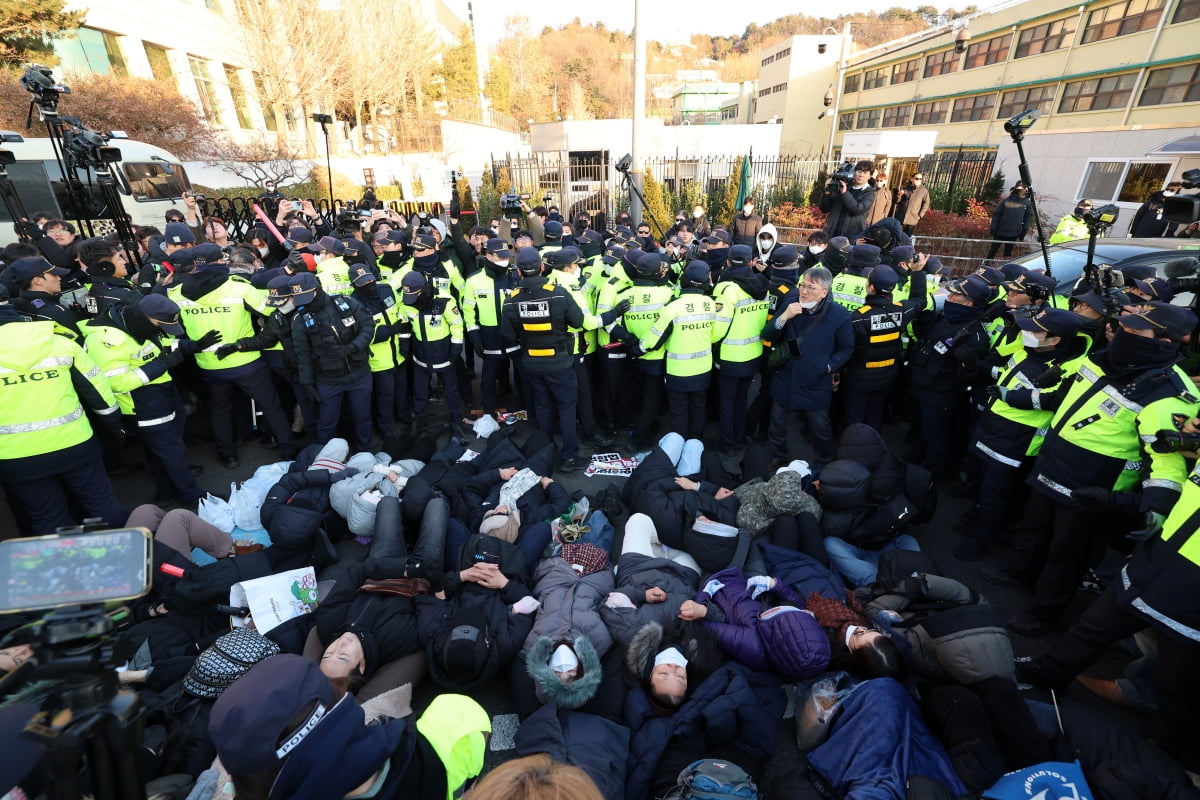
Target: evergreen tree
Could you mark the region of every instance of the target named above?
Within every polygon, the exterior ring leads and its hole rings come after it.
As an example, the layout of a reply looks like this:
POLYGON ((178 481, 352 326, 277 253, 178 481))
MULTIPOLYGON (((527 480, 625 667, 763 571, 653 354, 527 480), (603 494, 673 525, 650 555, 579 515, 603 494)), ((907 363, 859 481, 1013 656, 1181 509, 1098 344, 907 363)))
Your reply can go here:
POLYGON ((663 194, 662 185, 655 179, 651 170, 647 168, 644 175, 643 193, 645 198, 645 212, 642 220, 634 221, 641 223, 649 223, 653 237, 660 240, 665 236, 667 220, 673 220, 673 216, 667 209, 663 194))
POLYGON ((66 11, 63 0, 0 0, 0 65, 18 65, 29 62, 52 66, 58 62, 53 50, 53 40, 80 27, 84 20, 84 11, 66 11))

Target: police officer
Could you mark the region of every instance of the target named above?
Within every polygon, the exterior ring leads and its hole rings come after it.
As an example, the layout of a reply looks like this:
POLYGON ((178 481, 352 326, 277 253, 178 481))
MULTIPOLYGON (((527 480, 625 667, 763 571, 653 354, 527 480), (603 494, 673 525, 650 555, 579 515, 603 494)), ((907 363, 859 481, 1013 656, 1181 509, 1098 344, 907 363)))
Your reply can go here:
POLYGON ((69 270, 55 266, 39 255, 17 259, 9 266, 8 276, 19 287, 20 295, 10 300, 11 307, 29 320, 40 320, 52 322, 56 332, 65 335, 78 342, 82 341, 78 316, 58 303, 62 290, 62 278, 69 274, 69 270))
POLYGON ((118 439, 123 437, 119 407, 105 377, 89 355, 69 337, 58 335, 54 324, 47 320, 26 321, 10 304, 0 303, 0 478, 23 536, 46 535, 71 522, 71 508, 78 508, 85 517, 97 517, 113 528, 125 523, 126 513, 115 497, 103 464, 101 450, 84 407, 118 439))
MULTIPOLYGON (((632 379, 632 367, 627 345, 613 337, 609 328, 602 328, 598 333, 598 348, 601 383, 601 402, 596 405, 602 409, 608 425, 606 432, 611 435, 621 431, 631 431, 634 404, 628 390, 632 379)), ((618 295, 632 284, 637 273, 635 268, 636 260, 644 253, 637 247, 623 248, 610 246, 608 257, 603 260, 607 263, 612 258, 607 279, 600 285, 596 301, 597 313, 604 313, 612 309, 618 301, 618 295)))
POLYGON ((130 280, 130 272, 126 252, 122 246, 99 237, 86 240, 79 245, 77 257, 86 270, 90 279, 87 295, 84 299, 84 307, 88 314, 94 317, 104 312, 111 306, 118 303, 136 303, 145 293, 130 280))
POLYGON ((408 249, 410 237, 406 231, 392 230, 381 230, 374 235, 373 242, 381 251, 377 263, 379 273, 395 290, 396 286, 390 282, 391 276, 404 267, 412 259, 408 249))
POLYGON ((403 348, 407 340, 401 339, 401 333, 409 333, 407 320, 391 286, 378 280, 376 275, 366 264, 355 264, 350 267, 350 280, 355 289, 352 295, 374 319, 375 330, 369 352, 368 364, 372 380, 375 424, 386 442, 395 435, 395 422, 398 418, 407 431, 409 424, 407 371, 405 367, 406 357, 403 348))
POLYGON ((183 402, 168 370, 183 363, 185 355, 194 355, 216 343, 220 334, 213 329, 198 341, 185 339, 179 306, 165 295, 151 294, 134 303, 109 306, 97 318, 84 325, 86 349, 109 382, 128 427, 134 426, 150 464, 156 487, 155 505, 177 504, 194 506, 206 492, 196 483, 194 471, 189 465, 184 440, 186 413, 183 402))
POLYGON ((915 435, 920 458, 913 458, 939 478, 957 474, 951 453, 950 419, 967 419, 968 392, 973 385, 982 384, 987 372, 988 344, 981 317, 995 294, 982 278, 973 275, 950 284, 941 315, 928 319, 919 317, 914 327, 916 339, 910 354, 910 385, 917 407, 915 435))
POLYGON ((681 277, 680 295, 661 310, 641 343, 641 348, 647 352, 665 348, 666 374, 665 385, 668 401, 669 429, 687 438, 701 438, 707 421, 706 401, 712 368, 712 345, 717 339, 718 328, 715 301, 708 296, 711 264, 694 261, 685 268, 681 277))
POLYGON ((440 376, 444 389, 452 437, 462 438, 461 421, 466 412, 453 363, 461 355, 464 334, 462 317, 453 298, 440 295, 422 272, 411 269, 401 280, 403 310, 411 328, 411 361, 413 365, 413 399, 412 404, 415 431, 426 431, 430 385, 434 375, 440 376))
POLYGON ((872 244, 854 244, 850 249, 845 269, 834 277, 830 292, 831 299, 853 313, 867 303, 867 273, 880 263, 881 252, 879 247, 872 244))
MULTIPOLYGON (((214 330, 220 333, 220 342, 235 343, 256 333, 254 323, 272 313, 266 302, 267 293, 254 287, 242 277, 229 275, 223 251, 216 244, 202 244, 171 256, 177 271, 167 294, 181 309, 183 325, 190 339, 199 340, 214 330)), ((278 445, 281 457, 291 460, 296 451, 290 424, 283 413, 267 365, 256 351, 228 353, 224 359, 218 358, 214 346, 196 354, 195 361, 203 374, 218 457, 226 469, 239 467, 232 420, 233 390, 235 385, 252 399, 278 445)))
MULTIPOLYGON (((511 265, 512 254, 503 238, 491 238, 484 245, 485 260, 483 268, 466 279, 463 295, 463 318, 468 342, 482 362, 480 372, 480 390, 483 413, 495 415, 497 408, 497 384, 501 373, 507 373, 510 359, 521 376, 520 362, 516 357, 520 350, 519 343, 505 341, 501 326, 502 310, 505 300, 517 286, 516 271, 511 265)), ((518 381, 524 388, 525 383, 523 379, 518 381)))
POLYGON ((747 403, 749 387, 758 371, 763 349, 761 333, 767 321, 768 307, 768 282, 765 276, 753 268, 754 256, 749 245, 735 245, 729 248, 728 268, 723 271, 713 291, 716 307, 719 344, 716 356, 718 411, 721 451, 728 455, 741 446, 746 433, 747 403))
POLYGON ((632 369, 638 380, 634 394, 637 399, 637 413, 633 434, 633 444, 640 449, 653 443, 654 422, 663 398, 665 369, 664 352, 658 351, 638 354, 640 340, 646 337, 659 313, 676 296, 676 289, 669 281, 668 267, 659 253, 644 253, 637 259, 633 284, 617 292, 615 308, 619 308, 622 301, 628 300, 630 304, 621 319, 621 326, 613 329, 613 336, 630 347, 633 358, 632 369))
POLYGON ((854 352, 843 371, 842 388, 843 407, 846 424, 864 423, 881 432, 887 396, 900 373, 903 362, 903 332, 924 308, 926 300, 924 275, 918 274, 913 281, 914 295, 903 301, 898 301, 891 295, 899 279, 894 268, 880 264, 867 273, 867 299, 865 304, 851 313, 851 325, 855 340, 854 352))
POLYGON ((425 276, 439 297, 455 300, 456 306, 465 284, 461 274, 454 262, 448 258, 443 260, 439 251, 437 241, 432 233, 418 232, 412 236, 411 250, 412 258, 410 262, 395 271, 390 279, 394 287, 399 287, 404 277, 411 271, 415 271, 425 276))
MULTIPOLYGON (((766 275, 769 283, 767 321, 771 321, 778 312, 795 300, 802 268, 801 254, 795 245, 777 245, 771 249, 766 266, 766 275)), ((760 361, 761 384, 754 401, 750 405, 747 416, 747 428, 750 439, 765 440, 768 434, 771 405, 770 386, 774 372, 767 365, 772 344, 764 338, 763 343, 765 358, 760 361)))
POLYGON ((525 370, 535 410, 535 420, 540 430, 553 437, 557 412, 557 427, 562 439, 560 469, 565 472, 574 472, 582 467, 576 430, 577 385, 570 327, 583 328, 584 313, 566 290, 543 277, 543 262, 536 248, 525 248, 517 252, 516 267, 522 279, 519 286, 506 301, 502 310, 502 328, 507 341, 519 341, 525 370))
POLYGON ((299 384, 314 387, 318 406, 316 439, 323 444, 336 436, 344 400, 350 414, 354 435, 352 445, 355 452, 371 450, 371 418, 372 377, 368 361, 375 332, 375 322, 370 313, 356 300, 349 296, 327 294, 321 287, 318 277, 310 273, 302 273, 293 279, 299 289, 292 297, 297 309, 291 323, 292 342, 295 350, 299 384))
POLYGON ((1039 405, 1055 410, 1027 483, 1034 489, 1025 510, 1020 559, 1012 571, 984 571, 985 578, 1011 581, 1034 580, 1033 607, 1010 620, 1008 627, 1018 633, 1034 636, 1051 628, 1073 597, 1081 579, 1103 552, 1105 522, 1121 509, 1134 508, 1145 514, 1145 527, 1134 535, 1148 538, 1158 534, 1187 477, 1186 461, 1179 452, 1160 453, 1148 447, 1145 440, 1161 430, 1177 430, 1197 413, 1200 393, 1179 364, 1180 347, 1195 329, 1197 317, 1186 307, 1150 302, 1113 320, 1119 325, 1108 347, 1085 358, 1074 376, 1055 392, 1039 394, 1039 405), (1127 495, 1140 489, 1140 498, 1127 495))
POLYGON ((1005 292, 1001 313, 997 318, 1001 323, 998 331, 989 331, 994 352, 993 363, 1001 363, 1022 349, 1022 327, 1018 326, 1021 319, 1034 316, 1051 305, 1056 283, 1054 278, 1039 272, 1029 272, 1012 281, 1007 281, 1002 285, 1005 292))
POLYGON ((844 236, 836 236, 829 239, 826 249, 820 255, 820 264, 828 269, 835 276, 845 269, 849 259, 850 249, 852 245, 848 238, 844 236))
POLYGON ((330 295, 349 295, 352 291, 349 275, 349 265, 346 260, 347 249, 344 243, 332 236, 323 236, 307 249, 316 256, 316 276, 324 293, 330 295))
POLYGON ((1021 332, 1022 349, 1012 355, 998 372, 996 385, 988 387, 989 400, 974 430, 970 450, 980 463, 976 511, 967 517, 968 540, 954 551, 956 558, 974 562, 984 556, 1003 532, 1011 510, 1024 504, 1019 488, 1041 446, 1040 431, 1049 425, 1053 410, 1041 407, 1040 394, 1054 391, 1073 376, 1091 347, 1091 339, 1079 333, 1081 320, 1077 315, 1059 309, 1043 309, 1034 317, 1024 317, 1015 321, 1021 332))

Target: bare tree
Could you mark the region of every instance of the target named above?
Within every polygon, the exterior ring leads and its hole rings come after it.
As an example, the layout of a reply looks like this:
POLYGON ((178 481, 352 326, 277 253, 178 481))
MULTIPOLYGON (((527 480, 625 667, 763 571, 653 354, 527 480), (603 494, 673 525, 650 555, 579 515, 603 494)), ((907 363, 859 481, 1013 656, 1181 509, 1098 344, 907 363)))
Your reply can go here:
POLYGON ((231 173, 249 184, 261 187, 269 180, 280 186, 292 179, 299 179, 307 173, 311 166, 296 149, 285 142, 282 147, 265 136, 260 136, 246 143, 238 143, 228 137, 221 138, 205 157, 206 163, 231 173))

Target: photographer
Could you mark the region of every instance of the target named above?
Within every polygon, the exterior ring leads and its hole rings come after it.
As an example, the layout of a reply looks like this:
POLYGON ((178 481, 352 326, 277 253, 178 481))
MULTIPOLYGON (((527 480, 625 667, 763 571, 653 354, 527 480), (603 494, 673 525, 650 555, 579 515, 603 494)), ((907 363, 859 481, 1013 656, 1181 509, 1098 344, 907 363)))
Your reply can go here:
POLYGON ((866 227, 866 216, 874 203, 876 192, 870 181, 876 165, 868 160, 860 160, 850 172, 848 162, 827 181, 819 204, 820 210, 828 215, 823 228, 824 232, 831 237, 844 236, 853 241, 866 227))
POLYGON ((531 235, 533 245, 540 248, 545 243, 544 226, 548 216, 547 210, 544 206, 530 207, 525 199, 520 199, 520 208, 526 215, 528 223, 528 231, 531 235))

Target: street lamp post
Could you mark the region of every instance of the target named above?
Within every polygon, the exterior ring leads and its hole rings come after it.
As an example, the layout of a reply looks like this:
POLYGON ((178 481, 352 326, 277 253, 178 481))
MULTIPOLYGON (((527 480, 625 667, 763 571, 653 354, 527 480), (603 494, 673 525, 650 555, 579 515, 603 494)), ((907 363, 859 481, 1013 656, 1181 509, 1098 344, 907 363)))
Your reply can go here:
MULTIPOLYGON (((827 113, 831 114, 830 130, 828 135, 826 152, 830 161, 833 162, 833 144, 838 122, 840 106, 843 92, 843 76, 849 43, 851 39, 851 22, 846 22, 840 36, 839 53, 834 81, 824 95, 823 102, 827 110, 832 104, 832 112, 822 111, 822 117, 827 113)), ((830 26, 826 31, 837 31, 830 26)), ((820 53, 823 42, 817 46, 820 53)))

